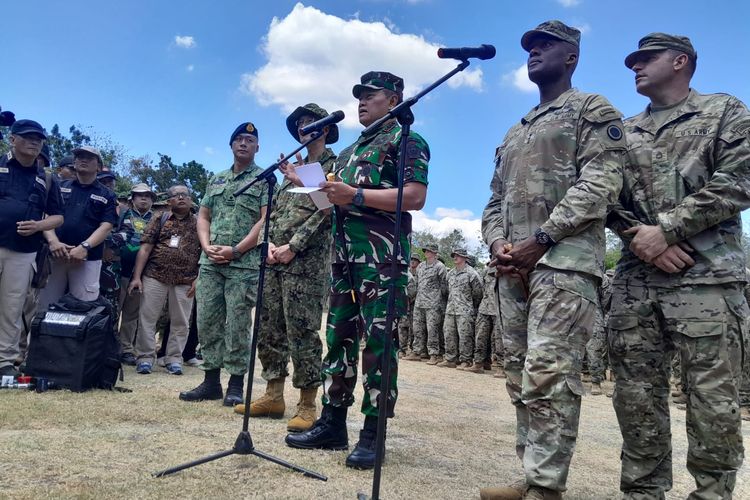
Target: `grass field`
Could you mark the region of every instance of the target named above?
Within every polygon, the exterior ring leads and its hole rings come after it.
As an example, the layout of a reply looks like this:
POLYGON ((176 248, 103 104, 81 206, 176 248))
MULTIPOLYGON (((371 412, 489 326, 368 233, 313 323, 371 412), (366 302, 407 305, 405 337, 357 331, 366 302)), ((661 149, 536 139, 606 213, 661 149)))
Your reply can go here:
MULTIPOLYGON (((79 394, 59 390, 42 394, 11 390, 0 390, 0 499, 55 498, 105 499, 114 498, 318 498, 355 499, 360 492, 370 494, 372 473, 347 469, 343 464, 347 452, 301 451, 284 446, 286 420, 292 416, 298 393, 287 383, 285 420, 251 420, 250 427, 256 448, 329 476, 327 483, 307 478, 253 456, 229 457, 158 480, 151 477, 152 472, 231 447, 241 427, 241 418, 217 402, 189 403, 178 401, 177 392, 195 386, 203 378, 200 369, 188 367, 184 376, 172 376, 160 370, 144 377, 127 366, 124 386, 134 391, 130 393, 95 391, 79 394)), ((507 483, 521 477, 521 468, 514 452, 514 412, 501 379, 412 362, 400 362, 400 393, 396 418, 389 424, 388 450, 381 492, 382 499, 411 498, 447 499, 478 498, 479 486, 507 483)), ((605 499, 618 497, 620 435, 610 399, 602 396, 584 398, 579 439, 568 482, 567 499, 605 499)), ((693 482, 685 468, 685 413, 672 407, 675 483, 667 498, 686 498, 693 482)), ((740 472, 735 493, 737 499, 750 498, 750 468, 746 465, 740 472)), ((350 411, 349 426, 350 445, 354 444, 363 418, 359 411, 350 411)), ((266 386, 256 371, 256 395, 266 386)), ((750 431, 745 427, 746 448, 750 443, 750 431)), ((356 398, 361 402, 361 387, 356 398)))

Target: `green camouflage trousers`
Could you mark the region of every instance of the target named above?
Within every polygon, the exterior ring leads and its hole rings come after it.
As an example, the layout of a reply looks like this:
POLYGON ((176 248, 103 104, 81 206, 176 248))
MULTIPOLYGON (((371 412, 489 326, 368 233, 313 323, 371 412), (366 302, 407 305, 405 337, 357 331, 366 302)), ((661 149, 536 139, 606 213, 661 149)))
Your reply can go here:
POLYGON ((670 391, 669 377, 672 354, 677 349, 680 357, 682 386, 687 398, 686 426, 688 439, 687 468, 695 479, 696 489, 688 498, 713 499, 731 498, 737 471, 742 463, 744 454, 740 424, 738 389, 741 370, 741 343, 746 334, 746 322, 750 312, 739 284, 685 286, 673 289, 644 287, 632 284, 613 284, 612 309, 608 320, 610 357, 616 376, 613 402, 623 436, 621 486, 625 498, 662 498, 672 485, 672 450, 668 400, 670 391))
POLYGON ((413 327, 414 335, 413 350, 420 355, 424 355, 437 356, 441 354, 441 342, 443 322, 443 316, 441 308, 423 308, 415 307, 413 314, 413 327))
MULTIPOLYGON (((498 351, 497 345, 500 332, 498 316, 478 313, 475 328, 475 334, 474 363, 481 364, 492 360, 498 351)), ((502 350, 502 339, 499 339, 500 353, 502 350)))
POLYGON ((739 392, 740 404, 743 407, 750 408, 750 333, 744 337, 744 351, 742 374, 742 379, 739 392))
POLYGON ((523 285, 517 280, 504 275, 499 277, 498 289, 505 360, 506 386, 517 415, 516 450, 523 463, 527 484, 564 491, 577 436, 581 399, 585 391, 580 377, 585 345, 592 332, 597 301, 595 279, 587 274, 553 269, 539 265, 529 276, 529 298, 525 297, 523 285))
POLYGON ((262 322, 259 327, 258 350, 258 357, 263 367, 262 376, 266 381, 289 376, 288 365, 290 357, 294 368, 293 387, 300 389, 317 388, 321 382, 321 372, 322 344, 319 334, 323 305, 325 281, 317 276, 302 276, 278 271, 271 265, 265 274, 264 293, 264 305, 261 315, 262 322))
POLYGON ((399 319, 398 329, 399 341, 399 351, 404 352, 412 350, 414 339, 412 324, 413 324, 413 305, 409 303, 407 316, 399 319))
POLYGON ((252 323, 251 310, 255 304, 258 280, 258 271, 209 264, 201 266, 196 289, 198 334, 204 361, 202 367, 205 371, 224 367, 231 375, 244 375, 248 370, 252 323))
MULTIPOLYGON (((350 287, 344 264, 332 264, 329 310, 327 320, 326 337, 328 350, 322 364, 323 395, 322 400, 324 405, 350 407, 354 402, 354 390, 357 379, 360 337, 364 336, 365 346, 362 352, 362 367, 364 394, 361 410, 367 416, 377 416, 381 377, 381 357, 384 351, 387 301, 391 264, 351 264, 353 287, 350 287), (356 303, 352 303, 351 288, 355 289, 356 303)), ((391 377, 390 392, 387 398, 387 415, 392 418, 397 397, 397 326, 394 321, 390 334, 393 339, 391 353, 391 377)), ((397 318, 406 315, 406 304, 407 266, 401 266, 401 272, 395 282, 396 295, 395 300, 397 318)))
POLYGON ((443 330, 445 342, 445 350, 444 359, 448 361, 464 363, 472 363, 474 355, 474 316, 446 314, 443 325, 443 330))
POLYGON ((591 338, 586 345, 586 352, 589 364, 588 368, 591 376, 591 382, 599 384, 605 379, 606 370, 608 363, 607 334, 606 326, 604 318, 600 308, 597 308, 593 333, 591 338))

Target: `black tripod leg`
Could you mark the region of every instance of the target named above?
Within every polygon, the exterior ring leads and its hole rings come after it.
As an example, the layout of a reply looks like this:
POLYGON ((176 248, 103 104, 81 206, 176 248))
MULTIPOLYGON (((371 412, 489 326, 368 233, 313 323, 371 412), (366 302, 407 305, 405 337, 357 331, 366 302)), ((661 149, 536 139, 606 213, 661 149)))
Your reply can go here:
POLYGON ((212 461, 237 453, 234 449, 231 449, 201 458, 197 460, 189 462, 154 473, 151 475, 154 477, 161 477, 173 474, 182 470, 203 464, 212 461))
POLYGON ((277 464, 301 473, 305 476, 323 481, 327 481, 327 476, 318 473, 304 468, 283 460, 274 456, 267 454, 256 449, 250 452, 250 453, 277 464))

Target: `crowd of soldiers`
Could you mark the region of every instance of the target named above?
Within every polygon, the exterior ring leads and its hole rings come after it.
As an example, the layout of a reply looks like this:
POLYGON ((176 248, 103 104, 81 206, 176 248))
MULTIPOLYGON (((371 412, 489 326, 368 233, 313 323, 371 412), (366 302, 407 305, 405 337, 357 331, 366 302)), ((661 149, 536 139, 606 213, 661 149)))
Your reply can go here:
MULTIPOLYGON (((297 449, 348 449, 347 412, 353 402, 360 356, 364 390, 361 410, 366 419, 345 465, 365 469, 374 467, 379 408, 392 418, 398 394, 397 358, 478 373, 491 369, 504 381, 516 414, 516 451, 525 475, 519 481, 480 490, 483 500, 552 500, 562 498, 577 437, 586 357, 594 394, 599 393, 607 365, 614 374, 613 404, 623 438, 620 488, 627 499, 663 498, 673 483, 669 410, 670 378, 678 376, 677 396, 685 406, 688 441, 687 468, 696 480, 692 498, 730 499, 743 458, 740 407, 750 405, 750 362, 747 353, 748 278, 742 246, 740 212, 750 206, 750 114, 742 102, 725 94, 702 95, 690 87, 698 56, 688 37, 658 33, 645 36, 624 62, 635 73, 636 90, 651 100, 647 110, 628 121, 601 95, 580 92, 570 84, 579 58, 580 30, 549 20, 522 35, 529 77, 539 88, 540 103, 510 129, 496 152, 492 194, 482 216, 482 232, 491 260, 479 274, 465 248, 452 248, 453 269, 438 260, 438 247, 424 245, 424 261, 410 246, 411 211, 423 208, 427 193, 429 146, 415 131, 403 138, 401 125, 389 112, 403 100, 404 79, 387 72, 367 72, 352 90, 365 131, 337 156, 329 146, 339 139, 335 123, 310 132, 306 127, 329 114, 314 102, 297 108, 285 121, 291 136, 306 146, 306 157, 280 165, 285 177, 271 215, 270 243, 261 244, 261 228, 270 208, 264 183, 245 186, 263 171, 254 162, 260 135, 252 121, 240 124, 229 137, 233 165, 212 176, 196 216, 189 215, 185 185, 169 189, 170 214, 148 220, 135 196, 148 196, 148 188, 133 191, 132 226, 144 226, 127 292, 141 290, 160 307, 168 299, 183 340, 194 293, 195 323, 203 357, 204 381, 178 396, 188 402, 215 400, 253 417, 283 418, 286 410, 283 396, 290 358, 299 401, 284 442, 297 449), (253 401, 242 400, 261 260, 269 266, 258 343, 266 393, 253 401), (301 183, 295 167, 317 162, 328 180, 320 185, 334 209, 318 210, 310 198, 290 191, 301 183), (622 256, 615 270, 604 271, 605 225, 623 240, 622 256), (405 140, 402 232, 395 234, 399 149, 405 140), (326 286, 328 291, 325 356, 318 333, 326 286), (385 357, 391 357, 391 386, 380 394, 385 357), (322 388, 322 412, 317 414, 318 388, 322 388), (230 375, 224 392, 221 369, 230 375)), ((114 193, 106 187, 101 155, 93 147, 74 150, 75 179, 60 184, 37 163, 46 134, 40 124, 22 119, 11 128, 11 152, 0 159, 0 287, 5 305, 0 313, 0 371, 15 372, 23 307, 43 233, 56 262, 40 303, 49 304, 67 290, 82 300, 98 298, 105 243, 117 221, 114 193)), ((149 374, 156 354, 150 338, 144 356, 124 353, 139 373, 149 374)), ((140 321, 153 329, 155 311, 141 305, 140 321)), ((176 364, 180 351, 172 346, 169 360, 176 364)), ((120 332, 125 346, 133 339, 120 332)))

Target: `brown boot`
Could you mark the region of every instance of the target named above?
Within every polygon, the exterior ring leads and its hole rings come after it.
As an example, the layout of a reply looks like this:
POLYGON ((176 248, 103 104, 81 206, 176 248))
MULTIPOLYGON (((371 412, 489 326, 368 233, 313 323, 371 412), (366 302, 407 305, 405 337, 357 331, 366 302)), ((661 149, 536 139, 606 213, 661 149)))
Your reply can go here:
POLYGON ((316 388, 304 389, 300 390, 300 398, 297 407, 296 415, 288 422, 287 430, 291 433, 303 432, 309 430, 315 422, 317 416, 316 411, 317 387, 316 388))
POLYGON ((478 363, 474 363, 473 365, 468 367, 465 371, 471 372, 474 373, 481 374, 484 372, 484 368, 482 364, 478 363))
POLYGON ((441 361, 438 356, 430 356, 429 360, 425 363, 428 365, 436 365, 441 361))
POLYGON ((741 419, 746 421, 750 421, 750 408, 746 407, 741 407, 741 419))
POLYGON ((457 364, 456 368, 459 370, 466 370, 468 367, 469 369, 470 364, 466 362, 461 362, 457 364))
POLYGON ((524 494, 527 488, 525 481, 520 481, 507 486, 482 488, 480 490, 480 500, 522 500, 524 494))
POLYGON ((503 368, 499 367, 498 367, 493 374, 493 377, 496 378, 506 378, 506 375, 503 368))
MULTIPOLYGON (((250 403, 250 416, 253 417, 283 418, 285 410, 285 404, 283 396, 284 384, 285 378, 278 378, 273 380, 268 380, 265 394, 256 400, 250 403)), ((244 414, 246 406, 245 404, 241 404, 234 407, 234 412, 240 414, 244 414)))
POLYGON ((445 360, 435 365, 439 367, 451 368, 455 368, 457 367, 456 362, 452 361, 445 360))
POLYGON ((602 389, 600 384, 598 383, 592 383, 591 395, 595 396, 600 395, 602 395, 602 389))
POLYGON ((522 500, 562 500, 562 493, 558 491, 536 486, 529 486, 524 495, 522 500))
POLYGON ((403 358, 404 360, 409 361, 415 361, 420 362, 422 359, 421 355, 415 352, 411 352, 403 358))

